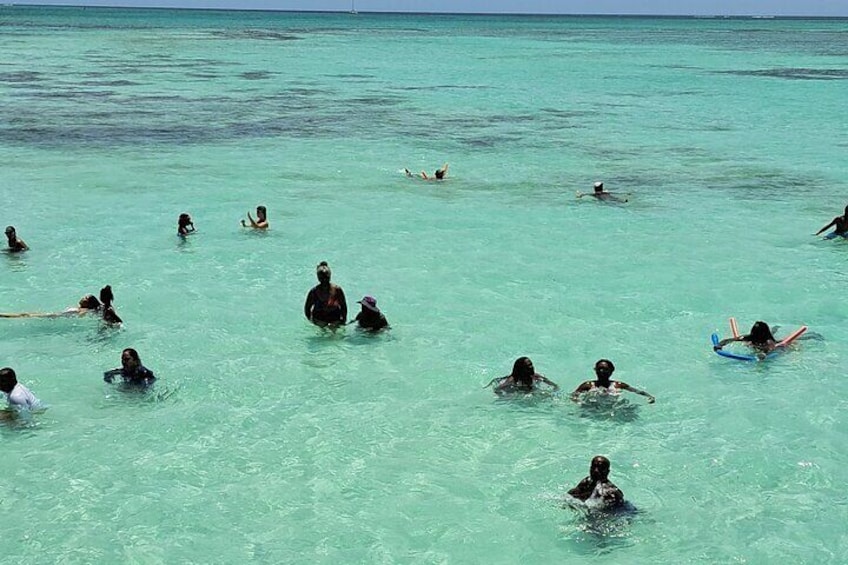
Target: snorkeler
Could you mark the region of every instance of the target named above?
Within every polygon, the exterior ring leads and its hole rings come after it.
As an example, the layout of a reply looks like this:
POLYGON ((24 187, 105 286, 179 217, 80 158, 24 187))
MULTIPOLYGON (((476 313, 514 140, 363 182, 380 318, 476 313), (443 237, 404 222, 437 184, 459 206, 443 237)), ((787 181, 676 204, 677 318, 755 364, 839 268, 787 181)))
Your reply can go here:
POLYGON ((124 383, 135 386, 146 387, 152 384, 156 379, 152 371, 143 366, 136 350, 131 348, 127 348, 122 351, 121 360, 122 367, 114 369, 104 372, 104 382, 112 383, 115 376, 121 375, 124 383))
MULTIPOLYGON (((259 205, 256 209, 257 220, 254 220, 249 212, 246 214, 251 228, 264 230, 268 228, 269 224, 267 220, 267 211, 265 206, 259 205)), ((248 227, 245 221, 241 220, 242 227, 248 227)))
POLYGON ((361 310, 352 322, 357 322, 359 328, 371 331, 377 331, 389 327, 387 319, 377 306, 376 298, 370 296, 366 296, 357 302, 361 305, 361 310))
POLYGON ((326 261, 322 261, 316 268, 316 274, 319 284, 313 287, 307 295, 304 306, 305 317, 313 323, 322 327, 344 325, 347 317, 347 306, 344 292, 341 287, 330 282, 331 278, 331 271, 326 261))
POLYGON ((7 238, 8 250, 11 253, 16 253, 25 251, 29 249, 25 242, 17 236, 15 228, 12 226, 7 226, 5 229, 5 234, 7 238))
MULTIPOLYGON (((421 171, 419 175, 421 179, 429 181, 433 181, 444 180, 445 177, 448 171, 449 163, 445 163, 442 167, 434 172, 433 176, 429 176, 425 171, 421 171)), ((408 177, 414 177, 415 175, 408 169, 404 169, 405 173, 408 177)))
POLYGON ((542 375, 535 372, 534 364, 527 356, 518 358, 515 362, 511 374, 504 377, 493 379, 485 388, 494 384, 494 393, 500 396, 512 393, 521 393, 525 394, 532 393, 539 390, 538 384, 546 384, 554 391, 559 390, 559 386, 542 375))
POLYGON ((17 381, 16 374, 12 368, 7 367, 0 370, 0 391, 5 394, 9 407, 22 408, 33 410, 40 407, 40 402, 29 389, 17 381))
POLYGON ((585 193, 578 191, 576 194, 577 198, 581 198, 584 196, 592 196, 597 199, 603 201, 609 201, 623 203, 627 203, 629 199, 620 197, 610 192, 604 190, 604 183, 599 181, 594 183, 594 191, 591 193, 585 193))
POLYGON ((831 227, 835 227, 834 231, 826 235, 824 239, 831 239, 837 237, 837 236, 848 237, 848 206, 846 206, 843 216, 837 216, 832 221, 813 235, 819 235, 831 227))
POLYGON ((188 235, 196 231, 192 219, 188 213, 181 213, 178 219, 178 236, 185 238, 188 235))
POLYGON ((757 356, 761 358, 774 350, 777 346, 777 341, 768 325, 762 321, 756 321, 748 334, 724 339, 714 346, 714 350, 718 351, 726 344, 739 341, 747 344, 756 350, 757 356))
POLYGON ((622 507, 625 503, 623 492, 607 478, 610 471, 610 462, 605 456, 596 456, 591 460, 589 476, 585 478, 575 487, 568 491, 569 495, 583 502, 599 504, 603 509, 614 509, 622 507))
POLYGON ((571 399, 576 402, 582 393, 594 393, 599 392, 611 395, 616 395, 621 391, 629 391, 648 398, 648 403, 651 404, 655 402, 655 397, 648 393, 631 386, 624 382, 611 380, 610 378, 615 369, 614 365, 610 360, 602 359, 595 363, 596 380, 585 381, 576 388, 571 395, 571 399))

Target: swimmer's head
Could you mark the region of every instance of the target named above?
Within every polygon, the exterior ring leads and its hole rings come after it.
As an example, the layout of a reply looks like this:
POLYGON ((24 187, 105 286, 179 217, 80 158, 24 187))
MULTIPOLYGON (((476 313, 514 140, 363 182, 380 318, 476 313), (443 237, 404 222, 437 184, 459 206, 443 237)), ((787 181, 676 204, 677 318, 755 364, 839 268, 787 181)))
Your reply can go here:
POLYGON ((597 361, 594 368, 595 372, 599 379, 603 380, 607 379, 611 376, 615 369, 614 364, 610 360, 602 359, 597 361))
POLYGON ((104 306, 109 307, 114 299, 114 296, 110 285, 105 285, 100 291, 100 300, 104 306))
POLYGON ((440 180, 444 178, 446 171, 443 169, 439 169, 435 171, 435 177, 440 180))
POLYGON ((753 343, 760 343, 764 344, 770 340, 774 341, 775 339, 768 325, 762 321, 756 321, 752 327, 748 339, 753 343))
POLYGON ((599 181, 594 183, 594 191, 595 193, 599 193, 603 192, 604 188, 604 183, 599 181))
POLYGON ((189 214, 187 213, 183 213, 179 215, 178 223, 179 227, 185 227, 192 224, 193 223, 191 218, 189 214))
POLYGON ((329 282, 331 278, 331 271, 326 261, 321 261, 318 265, 316 269, 316 276, 320 283, 329 282))
POLYGON ((267 211, 265 206, 259 205, 256 209, 256 213, 258 217, 262 220, 266 219, 266 217, 267 211))
POLYGON ((122 367, 126 369, 132 370, 141 365, 140 358, 136 350, 131 348, 127 348, 122 351, 121 359, 122 367))
POLYGON ((16 236, 16 231, 14 227, 12 226, 7 226, 5 229, 5 234, 7 238, 11 240, 15 238, 16 236))
POLYGON ((97 309, 100 307, 100 303, 94 295, 88 294, 81 298, 79 302, 79 307, 86 309, 97 309))
POLYGON ((591 479, 596 481, 601 480, 606 480, 610 470, 610 462, 605 456, 596 456, 591 460, 590 471, 590 475, 591 479))
POLYGON ((11 393, 17 383, 16 374, 14 370, 8 367, 0 369, 0 391, 8 394, 11 393))
POLYGON ((365 296, 357 302, 362 306, 363 311, 367 310, 378 313, 381 312, 377 306, 377 302, 375 298, 371 296, 365 296))
POLYGON ((512 374, 513 380, 526 386, 531 387, 533 383, 533 377, 535 373, 534 365, 530 359, 525 356, 517 359, 514 363, 512 374))

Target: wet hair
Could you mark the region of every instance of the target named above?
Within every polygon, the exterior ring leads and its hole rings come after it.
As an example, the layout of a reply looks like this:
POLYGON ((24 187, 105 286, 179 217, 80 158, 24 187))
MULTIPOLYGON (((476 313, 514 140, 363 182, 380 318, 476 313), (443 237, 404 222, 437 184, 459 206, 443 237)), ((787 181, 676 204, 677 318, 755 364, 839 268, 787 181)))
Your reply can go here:
POLYGON ((16 373, 12 368, 7 367, 0 369, 0 391, 8 394, 12 391, 17 383, 16 373))
POLYGON ((257 214, 259 214, 266 215, 267 211, 266 207, 261 205, 259 206, 257 206, 257 214))
POLYGON ((190 215, 186 213, 181 213, 178 219, 178 223, 179 227, 184 227, 192 223, 190 215))
POLYGON ((83 297, 79 302, 79 307, 87 309, 97 309, 101 306, 100 302, 94 295, 88 294, 83 297))
MULTIPOLYGON (((16 230, 13 225, 12 227, 11 225, 5 228, 5 233, 7 236, 16 234, 16 230)), ((848 210, 848 207, 846 207, 846 210, 848 210)))
POLYGON ((434 172, 436 179, 443 179, 445 175, 446 171, 443 169, 439 169, 434 172))
POLYGON ((316 275, 319 280, 326 278, 328 281, 331 277, 331 270, 328 265, 327 261, 321 261, 316 268, 316 275))
POLYGON ((104 307, 109 308, 111 307, 111 304, 114 299, 114 296, 110 285, 105 285, 100 291, 100 300, 104 306, 104 307))
POLYGON ((533 378, 535 371, 533 364, 529 357, 524 356, 517 359, 514 363, 511 375, 516 382, 527 387, 532 387, 533 383, 533 378))
POLYGON ((607 364, 610 368, 612 373, 615 369, 615 367, 613 363, 613 362, 607 359, 599 359, 595 364, 596 371, 601 364, 607 364))
POLYGON ((122 352, 122 356, 124 352, 125 353, 128 353, 133 360, 140 365, 141 363, 139 355, 135 349, 131 348, 125 348, 122 352))
POLYGON ((768 325, 762 321, 757 321, 753 325, 749 334, 745 336, 745 340, 757 344, 763 344, 770 340, 775 342, 775 339, 768 325))

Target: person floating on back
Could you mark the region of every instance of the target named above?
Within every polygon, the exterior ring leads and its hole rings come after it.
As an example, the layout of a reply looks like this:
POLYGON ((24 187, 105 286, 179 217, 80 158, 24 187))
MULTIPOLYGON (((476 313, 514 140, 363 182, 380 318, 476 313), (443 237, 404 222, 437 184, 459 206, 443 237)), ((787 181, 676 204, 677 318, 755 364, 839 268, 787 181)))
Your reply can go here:
POLYGON ((520 357, 515 361, 511 374, 504 377, 493 379, 487 386, 494 385, 494 393, 500 396, 513 393, 524 394, 530 394, 540 390, 539 384, 547 385, 553 392, 559 389, 558 385, 540 374, 536 373, 532 361, 527 357, 520 357))
POLYGON ((655 397, 648 393, 631 386, 624 382, 611 380, 610 378, 613 373, 615 368, 612 362, 606 359, 600 359, 595 365, 596 380, 585 381, 576 388, 571 396, 571 400, 578 401, 581 394, 588 393, 598 393, 616 395, 621 391, 629 391, 648 398, 648 403, 651 404, 655 402, 655 397))
POLYGON ((249 211, 247 214, 249 225, 243 220, 241 220, 242 227, 249 227, 256 229, 264 230, 268 228, 269 224, 267 220, 267 211, 265 206, 260 205, 256 209, 257 220, 254 220, 249 211))
POLYGON ((323 327, 336 327, 345 324, 347 316, 347 306, 344 292, 341 287, 331 282, 331 271, 326 261, 322 261, 316 268, 316 274, 319 284, 313 287, 307 295, 304 306, 304 316, 314 324, 323 327))
POLYGON ((17 253, 25 251, 29 249, 25 242, 17 236, 15 228, 12 226, 7 226, 5 229, 5 234, 7 238, 8 248, 8 252, 13 253, 17 253))
POLYGON ((604 182, 594 182, 594 191, 591 193, 585 193, 578 191, 576 194, 577 198, 581 198, 584 196, 592 196, 598 200, 624 203, 628 202, 628 199, 620 197, 610 192, 604 190, 604 182))
POLYGON ((607 478, 610 471, 610 462, 605 456, 595 456, 592 460, 590 466, 590 474, 576 486, 568 491, 569 495, 585 503, 590 507, 599 509, 610 510, 621 508, 625 504, 623 492, 607 478))
POLYGON ((111 384, 116 376, 120 376, 125 384, 137 387, 145 388, 153 384, 156 379, 152 371, 143 366, 136 350, 131 348, 127 348, 122 351, 121 360, 122 367, 105 371, 103 380, 111 384))
POLYGON ((389 327, 387 319, 377 306, 376 298, 370 296, 366 296, 357 302, 361 305, 361 310, 353 321, 358 323, 359 328, 370 331, 378 331, 389 327))
POLYGON ((184 238, 191 233, 195 232, 195 228, 192 219, 188 213, 181 213, 178 219, 178 236, 184 238))
POLYGON ((756 352, 757 357, 763 358, 777 348, 777 341, 767 323, 760 321, 756 321, 748 334, 724 339, 714 346, 714 350, 719 350, 729 343, 734 342, 742 342, 752 347, 756 352))
MULTIPOLYGON (((425 171, 421 171, 419 175, 422 180, 433 181, 437 181, 444 180, 448 171, 449 163, 445 163, 442 167, 434 172, 432 176, 429 176, 425 171)), ((405 173, 408 177, 416 177, 409 169, 404 169, 405 173)))
POLYGON ((19 409, 33 410, 41 407, 41 403, 28 388, 18 382, 15 371, 10 367, 0 368, 0 392, 4 392, 9 407, 19 409))
POLYGON ((834 231, 826 235, 824 239, 832 239, 839 236, 844 237, 848 237, 848 206, 846 206, 843 215, 835 217, 832 221, 813 235, 819 235, 830 228, 835 227, 834 231))

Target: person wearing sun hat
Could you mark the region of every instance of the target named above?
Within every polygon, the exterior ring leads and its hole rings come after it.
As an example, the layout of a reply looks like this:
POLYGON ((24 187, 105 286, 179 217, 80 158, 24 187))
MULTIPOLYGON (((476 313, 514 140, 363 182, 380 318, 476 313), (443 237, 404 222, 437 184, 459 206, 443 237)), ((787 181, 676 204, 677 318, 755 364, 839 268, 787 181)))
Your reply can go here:
POLYGON ((361 306, 361 310, 353 321, 358 323, 358 327, 370 331, 378 331, 389 326, 388 321, 377 306, 377 302, 375 298, 371 296, 364 296, 361 300, 357 301, 361 306))

